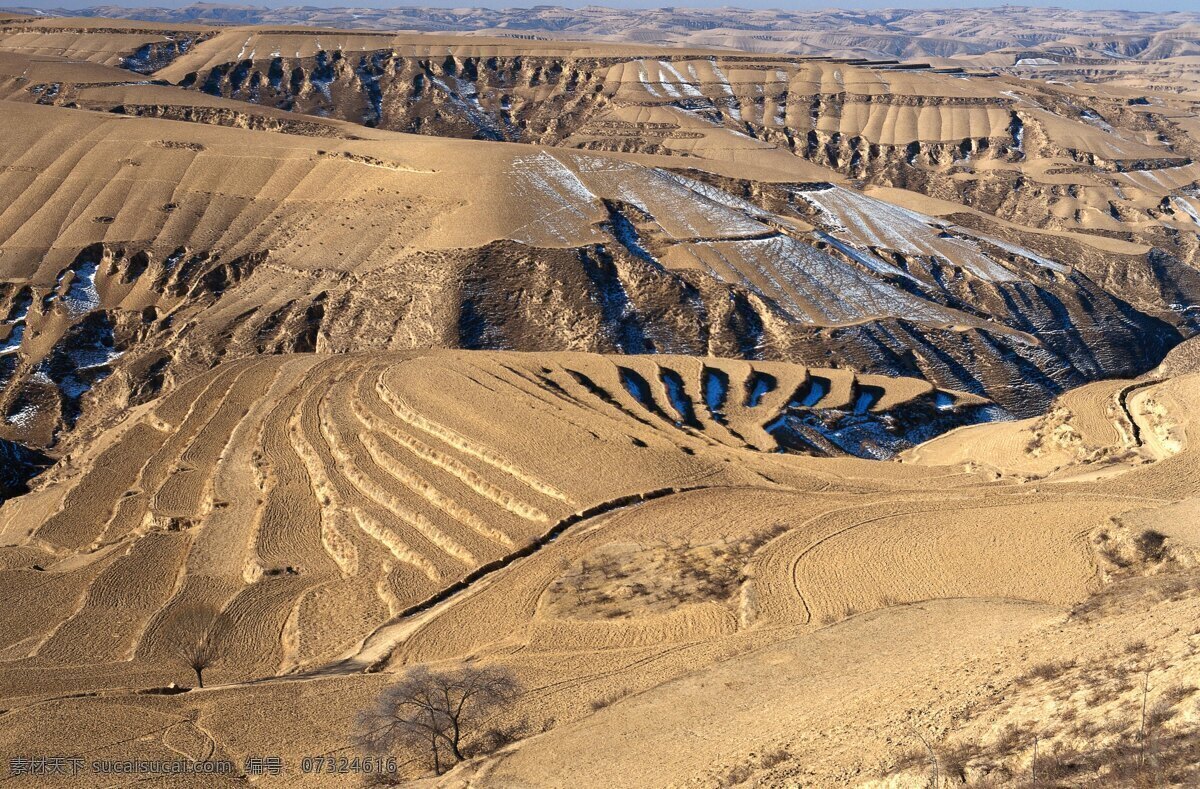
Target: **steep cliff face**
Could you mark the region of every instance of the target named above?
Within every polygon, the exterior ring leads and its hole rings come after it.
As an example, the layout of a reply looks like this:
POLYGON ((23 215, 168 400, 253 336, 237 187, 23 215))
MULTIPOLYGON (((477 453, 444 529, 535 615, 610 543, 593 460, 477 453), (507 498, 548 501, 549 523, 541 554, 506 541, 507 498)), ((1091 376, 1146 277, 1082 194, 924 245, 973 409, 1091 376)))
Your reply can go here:
POLYGON ((196 45, 213 36, 213 33, 191 33, 169 32, 162 39, 143 44, 121 59, 120 63, 122 67, 141 74, 151 74, 167 66, 177 58, 187 53, 196 45))
POLYGON ((124 406, 153 398, 161 390, 176 347, 167 337, 187 337, 191 327, 175 324, 175 313, 201 311, 246 277, 266 256, 250 256, 225 262, 206 253, 191 254, 182 249, 158 261, 148 253, 94 244, 82 249, 71 264, 59 272, 50 287, 0 285, 0 313, 9 316, 0 325, 8 336, 0 345, 0 403, 7 432, 33 438, 45 445, 53 444, 60 432, 74 428, 86 409, 110 414, 124 406), (117 372, 120 385, 94 391, 117 372))

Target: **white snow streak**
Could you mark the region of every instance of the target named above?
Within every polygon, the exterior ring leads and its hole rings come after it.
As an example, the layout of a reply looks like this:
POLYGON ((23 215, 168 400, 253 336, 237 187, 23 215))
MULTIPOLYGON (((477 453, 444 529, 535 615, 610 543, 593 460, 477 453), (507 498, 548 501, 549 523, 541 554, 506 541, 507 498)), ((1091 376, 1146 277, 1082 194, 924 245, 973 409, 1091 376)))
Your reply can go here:
MULTIPOLYGON (((659 61, 659 66, 677 80, 679 87, 685 95, 693 97, 699 97, 703 95, 701 91, 691 82, 684 78, 682 74, 671 63, 664 61, 659 61)), ((689 65, 689 71, 695 80, 695 75, 694 68, 689 65)))

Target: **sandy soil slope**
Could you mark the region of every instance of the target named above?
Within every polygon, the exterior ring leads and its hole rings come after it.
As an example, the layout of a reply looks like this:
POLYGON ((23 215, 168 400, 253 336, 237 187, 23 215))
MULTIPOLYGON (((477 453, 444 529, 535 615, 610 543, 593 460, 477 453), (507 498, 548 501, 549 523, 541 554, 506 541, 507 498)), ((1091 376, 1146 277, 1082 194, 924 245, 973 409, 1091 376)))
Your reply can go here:
POLYGON ((168 651, 172 612, 211 605, 231 611, 229 640, 243 657, 227 666, 231 680, 328 663, 391 616, 435 594, 438 590, 554 531, 575 512, 598 514, 634 495, 657 495, 771 479, 734 463, 787 445, 836 456, 906 445, 905 426, 968 420, 978 398, 934 391, 917 381, 857 379, 843 371, 674 357, 440 354, 412 357, 277 357, 224 365, 142 412, 51 472, 64 480, 21 498, 5 511, 4 540, 42 552, 36 561, 22 548, 21 557, 55 575, 59 594, 28 597, 9 625, 11 654, 64 667, 78 651, 125 662, 119 673, 145 671, 168 651), (589 476, 585 470, 598 462, 627 470, 619 477, 589 476), (29 607, 47 605, 46 617, 29 618, 29 607), (139 564, 153 556, 155 582, 139 564), (119 488, 129 491, 115 502, 105 493, 119 488), (810 420, 792 432, 786 420, 810 420), (61 560, 73 569, 60 575, 55 569, 61 560), (337 626, 315 624, 333 615, 337 626))
MULTIPOLYGON (((174 776, 168 785, 363 786, 371 778, 300 773, 303 757, 366 754, 361 711, 411 667, 472 663, 511 670, 521 692, 468 734, 468 760, 434 776, 419 751, 400 753, 399 778, 446 786, 668 786, 1187 785, 1196 781, 1200 537, 1196 429, 1200 378, 1197 180, 1198 130, 1187 91, 1138 94, 1102 82, 1068 85, 992 71, 719 49, 698 30, 690 48, 641 43, 181 23, 0 19, 0 426, 0 752, 107 759, 230 760, 229 774, 174 776), (270 754, 288 760, 284 776, 249 776, 243 760, 270 754), (201 688, 186 653, 198 642, 209 652, 201 688)), ((907 40, 918 27, 986 60, 1015 57, 991 14, 898 14, 889 23, 907 40)), ((1159 43, 1035 36, 1039 50, 1187 58, 1176 20, 1102 16, 1148 25, 1159 43)), ((109 786, 121 780, 89 771, 83 785, 109 786)))
MULTIPOLYGON (((708 361, 731 376, 724 401, 704 398, 704 364, 689 358, 456 353, 401 356, 295 357, 231 363, 133 414, 3 508, 4 584, 15 601, 5 624, 3 687, 8 747, 70 735, 89 756, 165 751, 243 756, 256 750, 299 755, 354 747, 353 708, 404 665, 474 657, 511 666, 528 684, 506 717, 546 732, 444 778, 473 785, 710 784, 734 768, 828 783, 854 783, 903 766, 904 747, 952 734, 966 706, 979 711, 1038 689, 1017 677, 1048 652, 1087 641, 1081 630, 1107 627, 1107 617, 1076 615, 1155 563, 1121 558, 1140 535, 1160 529, 1168 552, 1182 560, 1196 537, 1172 525, 1197 490, 1188 434, 1196 374, 1146 380, 1061 400, 1062 419, 1094 445, 1108 440, 1111 462, 1104 476, 1079 474, 1098 465, 1063 455, 1060 468, 1035 476, 1038 452, 989 439, 990 427, 960 428, 897 463, 773 454, 752 446, 790 388, 822 373, 763 366, 782 386, 749 407, 746 363, 708 361), (206 689, 170 696, 138 695, 189 676, 171 648, 195 608, 211 611, 210 634, 221 647, 206 689), (72 726, 102 710, 107 726, 95 738, 72 726), (1008 451, 1009 460, 961 464, 961 448, 975 446, 984 460, 1008 451), (329 693, 340 700, 318 724, 311 716, 329 693), (437 591, 465 575, 469 586, 447 597, 437 591), (552 531, 558 538, 522 553, 524 543, 552 531), (672 393, 671 370, 685 383, 686 399, 672 393), (269 731, 252 723, 272 709, 269 731), (426 597, 434 605, 404 613, 426 597)), ((929 390, 899 381, 887 400, 896 414, 929 390)))
POLYGON ((1045 84, 898 70, 878 65, 683 53, 646 57, 611 44, 592 54, 574 45, 433 43, 415 36, 363 38, 359 63, 312 31, 244 31, 267 39, 246 52, 294 50, 296 60, 236 58, 247 43, 229 30, 167 33, 135 26, 120 35, 159 36, 153 54, 109 57, 129 42, 86 24, 65 41, 43 23, 20 23, 0 43, 6 148, 0 214, 0 371, 3 438, 44 448, 110 422, 114 407, 142 403, 222 359, 260 352, 447 347, 679 353, 775 359, 917 378, 986 397, 1019 416, 1039 413, 1055 394, 1088 381, 1141 373, 1194 328, 1200 280, 1193 267, 1191 132, 1173 125, 1178 107, 1127 107, 1101 124, 1075 94, 1045 84), (518 129, 514 143, 466 139, 492 127, 518 129), (420 53, 443 45, 449 54, 431 61, 420 53))

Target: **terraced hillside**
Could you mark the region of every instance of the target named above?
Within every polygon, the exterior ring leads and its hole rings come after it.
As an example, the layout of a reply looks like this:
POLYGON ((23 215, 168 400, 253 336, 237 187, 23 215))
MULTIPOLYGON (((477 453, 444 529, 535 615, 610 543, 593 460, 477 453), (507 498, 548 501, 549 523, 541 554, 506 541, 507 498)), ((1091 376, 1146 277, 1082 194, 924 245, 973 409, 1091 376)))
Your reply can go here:
MULTIPOLYGON (((0 748, 7 753, 233 764, 226 773, 174 775, 173 785, 362 786, 362 775, 303 772, 304 757, 379 756, 361 714, 411 670, 479 666, 509 671, 516 690, 449 751, 403 750, 391 780, 448 786, 675 786, 1006 785, 1032 775, 1062 785, 1195 783, 1197 560, 1195 427, 1200 289, 1195 109, 1185 92, 1137 100, 1122 86, 1055 84, 991 71, 629 43, 8 17, 0 21, 0 568, 0 748), (253 757, 284 757, 283 775, 252 775, 253 757)), ((107 787, 117 779, 89 766, 82 783, 107 787)))
MULTIPOLYGON (((952 715, 965 702, 985 716, 1017 716, 1049 691, 1018 678, 1041 654, 1110 662, 1139 637, 1174 651, 1170 627, 1196 599, 1176 592, 1137 620, 1062 619, 1069 607, 1121 591, 1149 572, 1177 579, 1198 545, 1175 513, 1193 505, 1197 491, 1189 435, 1196 376, 1176 363, 1139 382, 1061 401, 1054 420, 966 427, 914 450, 904 464, 812 455, 854 442, 883 444, 913 417, 924 430, 932 410, 953 419, 982 403, 913 381, 889 381, 775 364, 684 357, 440 352, 424 354, 289 355, 226 363, 129 415, 0 509, 0 586, 9 590, 0 676, 6 748, 36 742, 97 758, 241 758, 264 749, 298 763, 300 755, 355 749, 357 711, 404 666, 468 658, 511 667, 527 689, 501 717, 526 739, 496 762, 471 762, 447 776, 448 785, 538 783, 557 777, 622 786, 653 773, 664 782, 719 780, 734 768, 772 783, 798 779, 841 784, 848 774, 912 770, 903 753, 915 730, 939 742, 979 724, 952 715), (192 675, 179 647, 199 639, 210 646, 204 690, 177 691, 192 675), (856 689, 833 718, 825 688, 856 689), (770 452, 783 441, 810 441, 808 455, 770 452), (1133 549, 1151 531, 1162 541, 1152 557, 1133 549), (105 720, 104 731, 80 728, 89 717, 105 720), (1063 449, 1046 464, 1046 440, 1063 449), (1071 430, 1092 454, 1072 450, 1071 430)), ((1157 681, 1183 682, 1197 671, 1194 657, 1174 656, 1157 681)), ((1020 755, 996 745, 988 770, 1018 770, 1020 755)), ((1187 731, 1186 715, 1158 717, 1160 739, 1187 731)))
POLYGON ((1169 231, 1194 228, 1184 195, 1176 205, 1168 196, 1198 178, 1192 163, 1197 150, 1182 120, 1191 114, 1191 102, 1157 98, 1155 105, 1128 105, 1128 98, 991 75, 943 74, 904 67, 760 56, 663 53, 634 59, 585 50, 548 55, 521 51, 512 45, 441 47, 347 35, 320 43, 310 34, 261 34, 253 30, 225 32, 195 48, 155 75, 206 93, 407 132, 564 145, 569 147, 689 155, 731 135, 753 138, 866 183, 911 189, 1036 227, 1131 232, 1133 238, 1195 255, 1195 248, 1169 231))
MULTIPOLYGON (((1187 214, 1190 171, 1184 143, 1135 143, 1129 135, 1043 114, 1024 127, 1041 148, 1017 151, 1012 123, 1044 85, 1007 97, 993 78, 899 72, 846 64, 776 60, 782 91, 846 81, 891 102, 848 103, 848 94, 816 94, 815 114, 754 110, 766 65, 705 56, 676 62, 605 51, 588 89, 565 90, 580 53, 533 56, 510 42, 498 44, 496 64, 472 43, 429 61, 389 50, 388 79, 421 71, 422 95, 401 92, 384 103, 437 121, 422 132, 469 136, 476 113, 430 80, 494 89, 503 57, 525 64, 512 73, 521 137, 555 144, 518 145, 404 135, 364 126, 346 108, 363 97, 342 54, 326 93, 302 87, 311 102, 282 109, 253 104, 222 65, 233 31, 171 32, 142 28, 89 45, 88 27, 69 35, 40 21, 0 41, 0 73, 7 73, 3 213, 0 374, 5 437, 44 447, 112 416, 111 406, 142 402, 229 355, 292 350, 355 351, 431 347, 693 353, 781 360, 905 376, 984 396, 1019 415, 1037 413, 1056 392, 1099 378, 1140 373, 1195 327, 1195 231, 1187 214), (141 79, 111 65, 174 37, 156 77, 222 73, 214 95, 141 79), (1101 227, 1076 207, 1078 220, 1020 223, 1050 202, 1091 200, 1104 193, 1118 201, 1101 227), (580 128, 538 133, 536 117, 563 119, 566 95, 578 98, 580 128), (777 117, 824 131, 770 126, 777 117), (867 186, 861 175, 907 188, 867 186), (1048 141, 1055 127, 1077 136, 1048 141)), ((311 33, 251 33, 247 53, 285 46, 298 52, 303 86, 322 50, 311 33)), ((379 43, 342 37, 335 48, 379 43)), ((260 66, 251 57, 239 86, 260 66)))
POLYGON ((39 492, 19 498, 4 510, 4 543, 27 545, 12 553, 8 588, 21 599, 5 627, 12 680, 37 667, 59 666, 56 682, 71 683, 73 661, 105 662, 116 685, 179 681, 170 659, 181 611, 220 610, 225 678, 241 680, 310 668, 332 661, 393 617, 473 573, 496 564, 577 522, 644 497, 728 484, 772 484, 770 476, 739 467, 742 458, 786 446, 816 455, 888 455, 942 429, 971 420, 969 412, 986 404, 970 396, 939 392, 918 381, 859 378, 845 371, 689 357, 608 357, 581 355, 463 354, 339 356, 281 355, 222 365, 140 410, 54 472, 39 492), (585 469, 596 465, 627 470, 620 476, 588 476, 585 469), (51 586, 21 584, 21 578, 46 571, 51 586), (63 561, 84 563, 68 573, 54 570, 63 561))

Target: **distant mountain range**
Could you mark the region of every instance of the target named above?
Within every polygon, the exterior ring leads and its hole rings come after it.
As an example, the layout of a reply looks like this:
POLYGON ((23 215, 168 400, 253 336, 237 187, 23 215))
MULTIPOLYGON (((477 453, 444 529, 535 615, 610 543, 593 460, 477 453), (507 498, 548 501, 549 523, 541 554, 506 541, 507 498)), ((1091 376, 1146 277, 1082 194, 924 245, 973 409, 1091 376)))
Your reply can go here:
POLYGON ((1200 54, 1200 14, 1181 12, 1089 11, 1011 7, 939 10, 821 10, 813 11, 661 8, 657 9, 616 9, 594 6, 575 9, 552 6, 507 9, 395 7, 391 8, 290 6, 270 8, 260 6, 198 3, 178 8, 95 6, 83 9, 9 9, 21 14, 142 20, 168 24, 195 23, 214 25, 301 25, 331 28, 490 34, 514 37, 569 38, 729 48, 802 54, 840 54, 870 58, 957 57, 1033 49, 1076 58, 1120 58, 1159 59, 1200 54))

